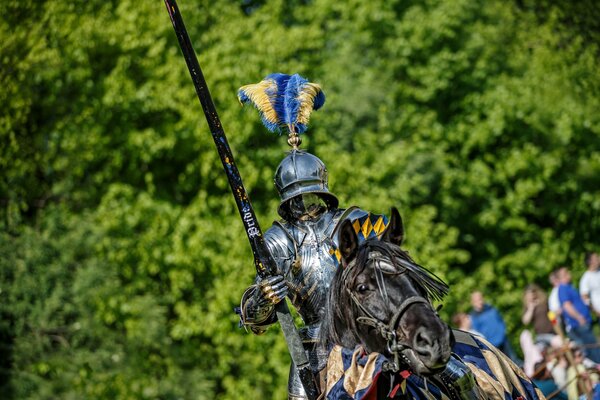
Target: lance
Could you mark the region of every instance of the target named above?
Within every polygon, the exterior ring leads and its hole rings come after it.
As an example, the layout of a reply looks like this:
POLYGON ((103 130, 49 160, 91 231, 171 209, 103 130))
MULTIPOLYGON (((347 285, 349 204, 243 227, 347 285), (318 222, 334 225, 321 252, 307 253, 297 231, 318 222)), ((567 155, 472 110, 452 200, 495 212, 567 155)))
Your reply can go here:
MULTIPOLYGON (((262 232, 238 170, 226 137, 186 29, 182 18, 175 0, 164 0, 180 46, 211 132, 225 171, 252 249, 256 270, 259 276, 266 277, 276 272, 276 266, 266 246, 262 232)), ((300 378, 307 396, 311 400, 318 398, 318 390, 303 345, 286 302, 285 299, 275 305, 275 311, 286 340, 291 357, 299 373, 300 378)))

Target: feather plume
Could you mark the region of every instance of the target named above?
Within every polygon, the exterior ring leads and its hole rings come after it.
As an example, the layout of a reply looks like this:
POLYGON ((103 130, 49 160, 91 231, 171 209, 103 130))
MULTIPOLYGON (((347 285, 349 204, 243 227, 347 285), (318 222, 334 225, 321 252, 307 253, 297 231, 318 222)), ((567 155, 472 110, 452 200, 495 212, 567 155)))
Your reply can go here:
POLYGON ((243 104, 250 102, 259 110, 259 113, 263 123, 269 131, 273 132, 277 130, 279 125, 279 120, 273 103, 277 92, 277 85, 275 81, 271 79, 266 79, 258 83, 242 86, 238 91, 238 99, 243 104))
POLYGON ((259 83, 247 85, 240 88, 238 92, 239 101, 243 104, 251 103, 258 109, 263 123, 270 132, 281 132, 289 130, 299 134, 305 132, 307 128, 311 112, 320 108, 325 103, 325 96, 318 84, 314 84, 297 74, 291 75, 276 73, 269 75, 259 83))

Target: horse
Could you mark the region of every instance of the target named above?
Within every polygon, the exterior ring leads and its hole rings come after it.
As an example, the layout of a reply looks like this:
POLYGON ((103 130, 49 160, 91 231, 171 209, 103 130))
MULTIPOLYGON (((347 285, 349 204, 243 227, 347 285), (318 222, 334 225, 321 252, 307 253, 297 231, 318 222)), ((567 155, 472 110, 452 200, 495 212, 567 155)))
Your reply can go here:
POLYGON ((341 254, 341 265, 331 283, 321 334, 321 344, 331 348, 328 358, 324 394, 327 399, 539 399, 544 397, 522 370, 482 337, 450 328, 439 316, 431 302, 442 300, 449 290, 448 285, 433 273, 418 264, 400 247, 404 238, 404 227, 398 210, 392 207, 390 221, 380 238, 367 239, 360 243, 351 221, 343 221, 338 234, 338 249, 341 254))

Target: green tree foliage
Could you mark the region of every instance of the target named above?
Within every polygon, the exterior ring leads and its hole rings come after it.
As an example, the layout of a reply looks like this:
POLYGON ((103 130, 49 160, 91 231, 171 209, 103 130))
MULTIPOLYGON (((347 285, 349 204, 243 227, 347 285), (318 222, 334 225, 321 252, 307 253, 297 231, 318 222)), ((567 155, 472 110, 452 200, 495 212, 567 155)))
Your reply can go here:
MULTIPOLYGON (((162 2, 102 1, 71 2, 8 0, 0 4, 0 279, 0 394, 7 399, 193 399, 284 398, 289 357, 277 326, 258 338, 239 329, 233 309, 254 274, 250 251, 223 172, 162 2)), ((322 85, 328 97, 324 108, 313 115, 305 146, 328 164, 331 187, 344 205, 354 204, 381 214, 395 204, 404 216, 410 253, 452 284, 443 316, 468 308, 468 293, 481 288, 504 314, 514 339, 520 330, 520 294, 525 284, 535 282, 547 287, 547 275, 558 263, 573 266, 576 278, 582 273, 582 252, 596 245, 600 230, 600 89, 597 9, 589 2, 437 0, 418 1, 181 1, 180 6, 239 167, 264 229, 276 216, 277 197, 271 178, 285 151, 284 139, 265 132, 254 109, 240 109, 236 99, 237 88, 274 72, 299 73, 322 85)))

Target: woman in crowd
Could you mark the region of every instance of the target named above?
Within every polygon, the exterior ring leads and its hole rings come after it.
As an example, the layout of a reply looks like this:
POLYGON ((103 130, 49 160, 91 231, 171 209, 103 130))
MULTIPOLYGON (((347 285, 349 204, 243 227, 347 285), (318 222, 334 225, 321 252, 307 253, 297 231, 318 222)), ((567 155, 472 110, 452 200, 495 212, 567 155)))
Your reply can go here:
POLYGON ((535 343, 545 346, 556 345, 560 346, 552 325, 548 317, 548 306, 547 297, 544 291, 536 284, 529 284, 525 289, 523 296, 523 308, 522 321, 524 325, 532 325, 535 336, 535 343))
POLYGON ((534 373, 535 365, 543 361, 544 358, 542 354, 544 350, 551 346, 555 347, 559 347, 561 343, 560 337, 554 333, 554 329, 548 317, 548 307, 547 298, 543 290, 537 284, 530 284, 525 289, 523 296, 523 308, 522 321, 524 325, 532 325, 533 329, 533 333, 529 330, 525 329, 521 334, 520 339, 520 343, 524 356, 524 360, 523 369, 528 376, 532 377, 534 373))

